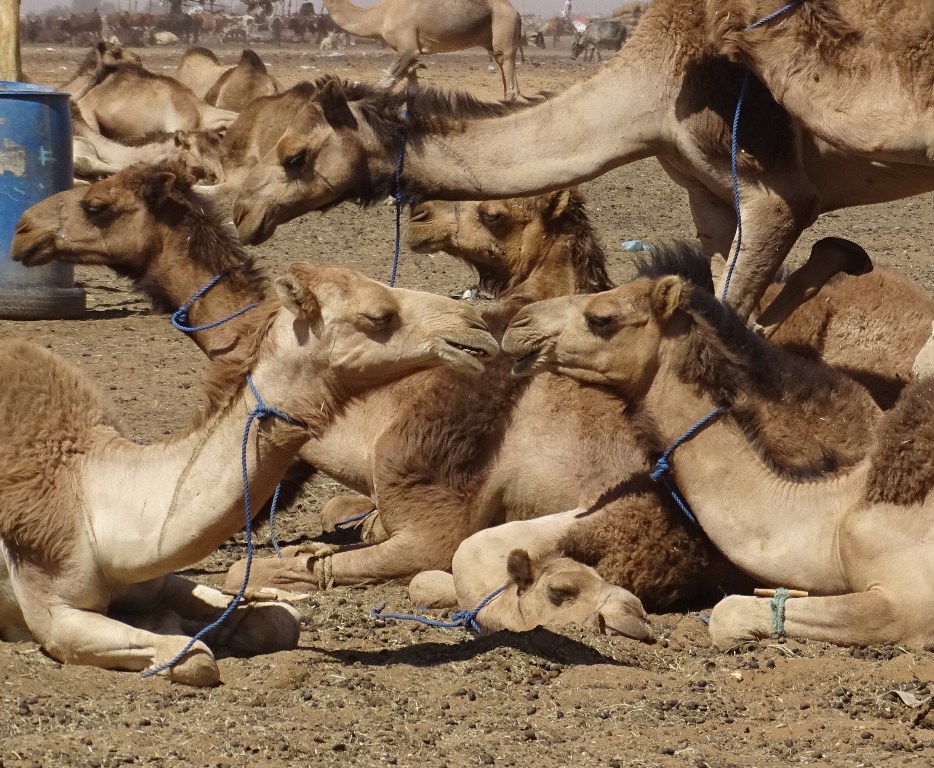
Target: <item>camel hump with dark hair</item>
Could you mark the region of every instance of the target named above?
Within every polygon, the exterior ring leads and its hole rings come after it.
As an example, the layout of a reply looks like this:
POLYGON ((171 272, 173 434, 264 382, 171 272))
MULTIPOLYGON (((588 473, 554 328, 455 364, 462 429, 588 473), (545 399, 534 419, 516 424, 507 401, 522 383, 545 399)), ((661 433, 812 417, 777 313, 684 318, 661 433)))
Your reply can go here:
POLYGON ((256 52, 251 49, 243 49, 238 65, 246 67, 256 72, 267 73, 266 66, 256 52))
POLYGON ((878 429, 876 441, 871 456, 869 475, 867 479, 866 500, 872 503, 886 503, 906 506, 921 503, 934 486, 934 379, 926 379, 907 387, 892 410, 885 414, 878 429))

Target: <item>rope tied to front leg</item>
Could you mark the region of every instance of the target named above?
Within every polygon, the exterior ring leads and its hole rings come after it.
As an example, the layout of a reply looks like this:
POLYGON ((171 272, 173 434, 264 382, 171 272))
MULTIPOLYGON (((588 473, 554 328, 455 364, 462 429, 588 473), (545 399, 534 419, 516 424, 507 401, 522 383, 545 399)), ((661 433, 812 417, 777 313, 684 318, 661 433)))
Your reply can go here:
POLYGON ((785 608, 787 600, 791 597, 790 591, 786 588, 781 587, 776 589, 774 594, 770 601, 770 605, 772 620, 773 633, 779 638, 783 638, 787 635, 784 624, 785 620, 785 608))
MULTIPOLYGON (((150 677, 174 666, 185 657, 194 644, 222 625, 238 606, 247 590, 254 553, 254 547, 252 537, 252 520, 253 516, 250 493, 247 454, 250 430, 254 421, 274 417, 294 426, 305 426, 300 422, 278 409, 269 406, 263 401, 249 373, 246 378, 247 384, 257 403, 248 416, 245 424, 241 448, 241 475, 242 479, 245 519, 246 551, 246 561, 244 577, 240 588, 228 605, 218 618, 191 637, 181 651, 169 661, 140 673, 142 677, 150 677)), ((273 545, 281 558, 281 555, 273 537, 273 545)), ((279 494, 277 485, 274 501, 279 494)))

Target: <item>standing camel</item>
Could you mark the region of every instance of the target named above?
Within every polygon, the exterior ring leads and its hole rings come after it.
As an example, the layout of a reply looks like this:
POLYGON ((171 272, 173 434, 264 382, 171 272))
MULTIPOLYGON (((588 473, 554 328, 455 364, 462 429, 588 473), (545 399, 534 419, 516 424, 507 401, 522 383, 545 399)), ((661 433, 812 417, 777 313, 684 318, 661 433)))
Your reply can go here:
MULTIPOLYGON (((34 638, 59 662, 140 671, 170 661, 189 641, 189 632, 212 621, 229 602, 222 594, 171 573, 205 557, 244 525, 244 483, 248 484, 254 513, 262 506, 302 443, 323 432, 348 401, 416 370, 441 366, 474 371, 497 349, 476 311, 446 298, 390 288, 345 269, 296 264, 276 284, 279 300, 269 297, 253 310, 239 353, 217 361, 205 381, 206 406, 186 433, 162 443, 142 447, 122 437, 103 398, 86 376, 51 353, 19 340, 2 341, 0 478, 0 638, 34 638), (277 412, 268 420, 256 411, 260 396, 277 412), (263 420, 250 431, 248 419, 257 415, 263 420)), ((294 647, 300 630, 294 610, 269 606, 243 609, 233 648, 255 653, 294 647)), ((218 681, 218 670, 209 647, 199 640, 177 664, 160 672, 174 681, 208 686, 218 681)), ((135 217, 127 199, 107 198, 97 189, 84 199, 84 215, 88 218, 135 217)), ((223 250, 224 242, 199 214, 181 203, 168 211, 194 225, 202 250, 223 250)), ((157 205, 178 196, 174 175, 156 167, 143 184, 146 198, 157 205)), ((23 251, 41 251, 52 246, 46 233, 38 232, 23 251)))
MULTIPOLYGON (((653 0, 628 44, 596 74, 552 99, 509 114, 492 115, 451 97, 447 102, 424 94, 391 94, 323 79, 310 103, 246 179, 234 212, 242 240, 255 243, 270 236, 276 225, 305 212, 325 208, 345 200, 376 202, 395 189, 397 157, 406 136, 402 191, 409 197, 476 199, 534 194, 584 182, 626 163, 654 155, 671 178, 687 190, 697 235, 707 256, 733 260, 737 232, 730 163, 732 124, 747 69, 729 60, 707 37, 707 0, 653 0)), ((793 244, 821 213, 841 208, 897 199, 934 190, 931 114, 932 92, 923 67, 930 57, 914 52, 912 36, 884 31, 864 37, 867 58, 873 40, 886 39, 893 64, 861 67, 849 86, 850 67, 827 60, 835 78, 832 126, 823 125, 824 109, 807 116, 805 95, 782 106, 756 77, 750 77, 738 134, 738 167, 743 236, 739 258, 729 284, 728 301, 748 319, 793 244), (872 112, 859 96, 864 92, 887 94, 881 103, 905 108, 906 118, 858 119, 858 144, 846 144, 828 129, 846 124, 847 109, 872 112), (821 120, 822 130, 807 127, 821 120)), ((874 4, 851 24, 874 29, 886 19, 890 4, 874 4)), ((809 8, 828 5, 806 2, 790 13, 792 19, 811 19, 809 8)), ((810 61, 834 45, 804 46, 810 61)), ((796 58, 768 60, 793 71, 796 58)), ((767 35, 783 22, 771 22, 760 34, 767 35)), ((838 0, 840 4, 865 6, 854 0, 838 0)))
POLYGON ((383 0, 374 6, 365 8, 356 6, 349 0, 324 0, 324 4, 336 25, 355 36, 382 40, 398 54, 379 86, 390 89, 398 80, 412 72, 421 55, 464 50, 474 47, 482 47, 490 53, 500 70, 505 99, 514 101, 520 94, 515 68, 520 48, 521 20, 519 14, 508 0, 383 0))
POLYGON ((638 428, 656 453, 673 448, 660 472, 669 475, 712 543, 739 568, 766 586, 806 591, 812 596, 761 598, 733 595, 719 602, 710 616, 710 636, 721 649, 778 635, 849 644, 894 642, 922 648, 934 644, 934 563, 926 540, 934 522, 934 469, 929 448, 934 438, 934 382, 927 380, 906 391, 894 409, 882 415, 869 435, 854 423, 860 408, 821 363, 797 360, 756 336, 731 309, 675 276, 640 281, 589 297, 563 297, 530 305, 517 314, 503 338, 503 349, 515 358, 514 373, 550 371, 614 391, 622 407, 638 409, 638 428), (829 425, 836 438, 812 430, 817 420, 829 425), (839 462, 840 453, 856 449, 857 461, 839 462))

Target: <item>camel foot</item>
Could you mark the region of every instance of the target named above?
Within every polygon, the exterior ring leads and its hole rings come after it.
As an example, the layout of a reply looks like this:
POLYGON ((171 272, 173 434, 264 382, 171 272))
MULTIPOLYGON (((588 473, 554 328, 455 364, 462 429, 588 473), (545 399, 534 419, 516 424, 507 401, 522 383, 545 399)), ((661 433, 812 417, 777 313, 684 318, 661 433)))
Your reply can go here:
POLYGON ((453 575, 443 571, 424 571, 416 575, 411 581, 408 588, 409 598, 413 605, 432 609, 449 608, 456 608, 458 604, 453 575))
MULTIPOLYGON (((219 669, 213 655, 207 645, 198 640, 181 660, 171 667, 158 673, 158 676, 166 677, 172 682, 198 687, 208 687, 217 685, 220 681, 219 669)), ((158 654, 154 661, 154 668, 169 661, 175 656, 179 649, 175 650, 164 655, 158 654)))
MULTIPOLYGON (((283 557, 257 558, 253 560, 248 587, 254 590, 272 589, 293 595, 319 589, 324 589, 330 586, 330 556, 340 551, 337 546, 315 542, 310 542, 301 545, 287 547, 282 550, 283 557)), ((241 559, 233 564, 227 574, 222 591, 235 594, 242 585, 246 568, 246 559, 241 559)))
POLYGON ((293 607, 285 603, 265 602, 239 606, 217 631, 210 643, 216 649, 234 656, 243 657, 295 649, 298 644, 301 628, 298 613, 293 607))
POLYGON ((393 74, 387 73, 384 77, 380 79, 377 85, 380 89, 390 90, 397 84, 398 80, 393 74))

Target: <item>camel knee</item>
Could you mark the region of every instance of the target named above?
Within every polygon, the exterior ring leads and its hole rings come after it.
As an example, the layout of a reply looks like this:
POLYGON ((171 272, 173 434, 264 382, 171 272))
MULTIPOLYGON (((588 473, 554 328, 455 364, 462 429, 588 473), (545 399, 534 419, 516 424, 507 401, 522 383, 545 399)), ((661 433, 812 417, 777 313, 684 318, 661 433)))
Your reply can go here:
MULTIPOLYGON (((210 687, 220 683, 220 673, 215 659, 209 648, 202 641, 196 641, 178 662, 156 674, 173 682, 198 687, 210 687)), ((188 638, 168 637, 162 648, 157 649, 153 662, 153 669, 172 660, 179 654, 188 642, 188 638)))
POLYGON ((708 629, 711 640, 716 647, 724 651, 737 647, 749 642, 756 642, 771 635, 771 625, 762 621, 768 611, 768 601, 751 597, 734 595, 725 598, 716 604, 711 614, 708 629))
POLYGON ((409 599, 415 605, 430 608, 450 608, 457 607, 457 597, 453 577, 449 572, 435 570, 422 572, 416 575, 411 581, 408 588, 409 599))

